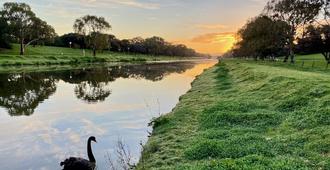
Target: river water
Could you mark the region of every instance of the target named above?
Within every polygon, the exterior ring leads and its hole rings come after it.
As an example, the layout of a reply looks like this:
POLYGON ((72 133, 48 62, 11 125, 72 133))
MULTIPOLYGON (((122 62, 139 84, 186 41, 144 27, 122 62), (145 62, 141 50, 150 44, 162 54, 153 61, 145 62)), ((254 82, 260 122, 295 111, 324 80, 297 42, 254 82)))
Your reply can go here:
POLYGON ((98 170, 109 169, 109 154, 116 167, 116 153, 118 141, 122 141, 130 152, 133 162, 137 162, 139 158, 141 149, 140 142, 145 143, 151 130, 148 124, 152 118, 171 111, 177 103, 180 96, 186 93, 191 87, 191 82, 206 69, 214 65, 215 61, 200 61, 198 62, 183 62, 108 66, 101 65, 91 66, 76 69, 40 72, 22 72, 11 74, 0 74, 0 169, 21 170, 34 170, 61 169, 60 162, 71 156, 87 158, 86 147, 86 141, 89 136, 95 136, 98 143, 93 143, 93 152, 97 161, 98 170))

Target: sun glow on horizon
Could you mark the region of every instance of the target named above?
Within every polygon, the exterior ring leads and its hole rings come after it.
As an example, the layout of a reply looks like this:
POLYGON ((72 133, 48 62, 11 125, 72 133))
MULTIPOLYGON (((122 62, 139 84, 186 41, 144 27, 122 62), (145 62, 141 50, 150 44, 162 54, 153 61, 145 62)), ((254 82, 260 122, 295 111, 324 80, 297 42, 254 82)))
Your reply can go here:
POLYGON ((112 25, 112 29, 108 33, 115 35, 118 39, 130 39, 136 37, 141 37, 146 38, 154 36, 159 36, 170 42, 177 44, 183 44, 201 53, 206 53, 216 55, 222 54, 231 49, 236 40, 235 33, 243 24, 248 19, 259 14, 262 10, 267 0, 234 0, 230 1, 224 0, 207 0, 201 1, 193 0, 189 1, 171 0, 163 1, 159 0, 67 0, 16 0, 22 2, 29 4, 36 15, 54 27, 58 35, 62 35, 73 31, 72 25, 76 19, 87 14, 104 17, 112 25))
POLYGON ((201 35, 193 38, 189 40, 180 40, 173 42, 177 44, 181 43, 186 45, 191 48, 195 49, 197 52, 210 54, 214 55, 218 55, 222 54, 226 52, 232 48, 236 41, 236 33, 230 32, 226 33, 213 33, 201 35))

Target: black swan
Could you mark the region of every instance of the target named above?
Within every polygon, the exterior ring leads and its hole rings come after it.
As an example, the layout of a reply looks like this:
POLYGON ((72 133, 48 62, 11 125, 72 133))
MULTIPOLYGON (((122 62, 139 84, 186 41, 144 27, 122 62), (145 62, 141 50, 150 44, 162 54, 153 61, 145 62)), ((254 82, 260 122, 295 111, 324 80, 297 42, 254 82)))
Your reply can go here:
POLYGON ((89 160, 83 159, 84 158, 71 157, 60 163, 61 166, 64 166, 63 170, 94 170, 96 165, 96 161, 92 152, 91 144, 92 140, 94 142, 96 142, 96 138, 94 136, 90 136, 87 143, 87 151, 89 160))

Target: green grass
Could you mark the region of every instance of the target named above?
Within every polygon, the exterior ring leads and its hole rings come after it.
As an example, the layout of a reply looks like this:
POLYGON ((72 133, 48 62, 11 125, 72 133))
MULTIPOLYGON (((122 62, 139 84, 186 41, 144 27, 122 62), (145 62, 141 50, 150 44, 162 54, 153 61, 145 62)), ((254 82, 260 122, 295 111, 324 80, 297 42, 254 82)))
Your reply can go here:
MULTIPOLYGON (((271 63, 272 66, 278 66, 283 67, 292 68, 300 70, 309 71, 314 71, 318 70, 322 71, 326 70, 330 70, 330 65, 328 65, 322 54, 313 54, 309 55, 297 55, 295 58, 295 62, 296 63, 292 64, 289 62, 285 64, 284 62, 283 64, 283 58, 278 58, 280 59, 276 62, 267 61, 262 61, 260 60, 256 62, 260 64, 265 63, 271 63)), ((256 61, 247 60, 255 63, 256 61)))
POLYGON ((78 49, 63 48, 59 47, 39 46, 34 47, 30 46, 27 48, 24 56, 19 55, 19 44, 13 44, 13 49, 7 50, 0 50, 0 66, 7 66, 30 65, 51 65, 58 64, 56 65, 70 64, 91 63, 114 62, 137 62, 156 61, 171 60, 175 60, 188 59, 180 57, 156 56, 158 57, 146 55, 117 53, 106 51, 97 53, 97 57, 93 57, 90 50, 86 50, 86 56, 83 56, 82 50, 78 49))
POLYGON ((186 95, 182 96, 176 108, 170 113, 157 119, 152 122, 154 130, 152 135, 145 147, 137 169, 189 169, 193 170, 238 169, 260 170, 267 169, 330 169, 330 78, 329 71, 320 67, 308 68, 298 68, 297 66, 280 63, 264 62, 256 62, 237 60, 226 60, 204 73, 195 80, 192 88, 186 95))

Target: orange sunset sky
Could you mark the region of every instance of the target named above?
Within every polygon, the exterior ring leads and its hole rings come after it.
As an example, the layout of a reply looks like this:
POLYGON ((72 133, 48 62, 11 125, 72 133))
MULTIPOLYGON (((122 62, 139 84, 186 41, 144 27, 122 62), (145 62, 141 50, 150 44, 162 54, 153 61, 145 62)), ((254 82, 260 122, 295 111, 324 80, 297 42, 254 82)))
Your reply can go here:
POLYGON ((56 32, 60 35, 71 32, 73 32, 72 26, 75 19, 87 14, 102 16, 112 24, 112 30, 107 32, 116 35, 119 39, 132 38, 139 36, 145 38, 153 36, 160 36, 173 43, 182 43, 194 49, 199 52, 213 54, 221 54, 230 49, 235 40, 235 33, 248 19, 257 15, 261 12, 267 0, 41 0, 19 0, 13 2, 24 2, 29 4, 37 16, 45 20, 55 28, 56 32))

